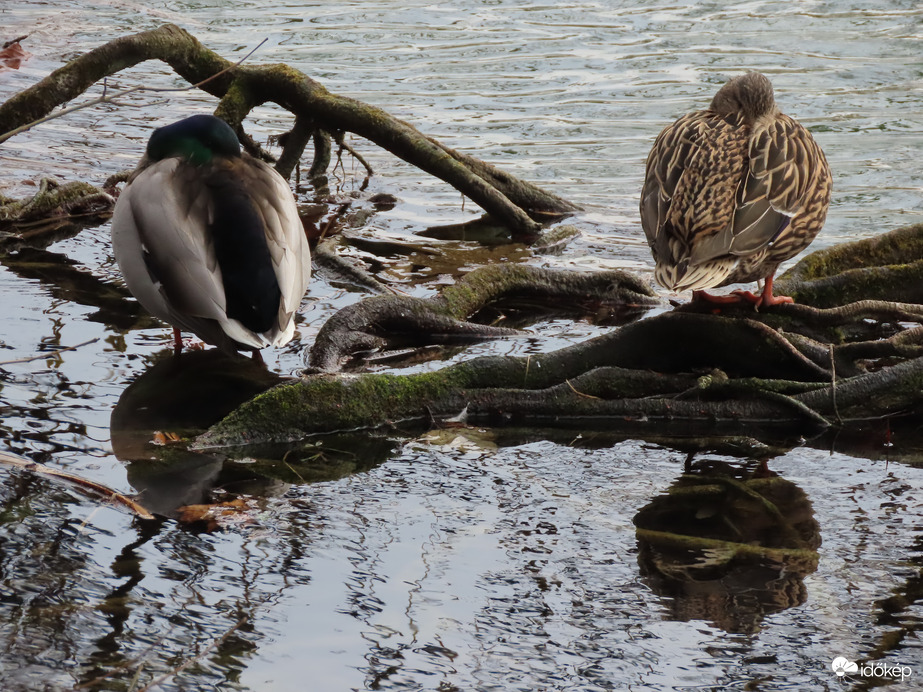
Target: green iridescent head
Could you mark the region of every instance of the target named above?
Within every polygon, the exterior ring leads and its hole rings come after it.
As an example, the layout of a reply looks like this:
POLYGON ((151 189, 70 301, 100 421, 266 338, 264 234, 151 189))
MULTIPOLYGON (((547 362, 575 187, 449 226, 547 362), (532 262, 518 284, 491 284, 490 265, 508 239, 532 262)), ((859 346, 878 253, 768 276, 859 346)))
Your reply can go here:
POLYGON ((240 156, 240 145, 234 130, 221 119, 210 115, 195 115, 155 130, 149 140, 147 147, 147 156, 152 162, 173 157, 180 157, 189 163, 196 165, 208 163, 216 156, 235 157, 240 156))

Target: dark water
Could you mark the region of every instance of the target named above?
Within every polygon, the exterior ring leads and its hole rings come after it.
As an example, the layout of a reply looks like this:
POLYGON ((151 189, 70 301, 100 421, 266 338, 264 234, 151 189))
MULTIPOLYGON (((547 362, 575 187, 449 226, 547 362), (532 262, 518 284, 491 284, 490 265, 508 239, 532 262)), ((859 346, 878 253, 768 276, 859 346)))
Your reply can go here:
MULTIPOLYGON (((130 302, 102 299, 99 280, 118 282, 105 225, 0 266, 3 307, 0 337, 0 435, 5 449, 161 502, 194 501, 212 486, 252 497, 252 507, 222 532, 199 533, 170 522, 155 528, 49 482, 4 469, 0 475, 0 689, 138 689, 185 665, 155 689, 326 690, 369 689, 499 690, 838 689, 844 684, 829 667, 835 657, 907 666, 923 677, 919 632, 921 479, 912 443, 881 429, 781 451, 769 464, 797 496, 792 512, 809 502, 821 545, 816 569, 716 585, 687 582, 682 592, 653 572, 632 520, 679 480, 686 454, 667 445, 584 432, 458 430, 406 436, 329 439, 282 464, 204 457, 164 467, 138 460, 153 453, 143 442, 110 429, 110 415, 126 391, 165 348, 165 328, 130 329, 130 302), (25 362, 7 363, 96 339, 74 350, 25 362)), ((336 91, 380 106, 444 141, 548 188, 586 208, 574 221, 584 234, 559 257, 531 257, 525 248, 422 239, 414 234, 428 226, 469 220, 479 213, 453 190, 360 140, 352 142, 379 172, 353 204, 360 212, 373 192, 394 193, 400 202, 351 233, 423 245, 431 252, 385 259, 385 277, 424 297, 468 267, 509 260, 569 268, 627 268, 649 277, 652 266, 635 211, 645 156, 657 132, 677 115, 704 104, 729 75, 756 68, 772 77, 781 107, 813 129, 835 172, 834 202, 817 247, 923 221, 919 152, 923 146, 923 90, 920 55, 923 13, 915 2, 586 3, 418 2, 288 3, 244 2, 25 1, 0 3, 0 40, 26 34, 33 57, 20 71, 0 73, 0 99, 33 82, 73 55, 123 34, 175 21, 228 58, 239 58, 266 36, 270 39, 251 62, 288 62, 336 91)), ((138 96, 133 107, 84 110, 18 137, 0 148, 2 193, 25 196, 40 176, 97 181, 136 162, 151 128, 215 105, 207 97, 190 92, 169 98, 138 96)), ((312 284, 296 341, 267 359, 270 369, 287 375, 302 367, 301 354, 331 312, 361 297, 319 278, 312 284)), ((479 346, 450 358, 550 350, 600 332, 593 324, 558 319, 534 327, 535 338, 479 346)), ((121 74, 117 86, 176 84, 164 66, 148 63, 121 74)), ((289 122, 278 108, 257 109, 250 131, 263 139, 289 122)), ((349 160, 331 187, 341 201, 360 190, 363 170, 349 160)), ((706 452, 697 460, 755 466, 762 453, 737 458, 706 452)))

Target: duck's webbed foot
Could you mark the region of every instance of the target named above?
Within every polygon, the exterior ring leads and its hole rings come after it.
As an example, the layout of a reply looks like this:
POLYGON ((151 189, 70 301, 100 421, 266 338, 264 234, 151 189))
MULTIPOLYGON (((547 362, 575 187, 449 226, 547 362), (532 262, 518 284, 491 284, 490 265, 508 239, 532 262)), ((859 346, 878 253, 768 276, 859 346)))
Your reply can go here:
POLYGON ((763 290, 758 294, 743 290, 736 290, 729 294, 717 296, 709 294, 703 290, 693 291, 693 301, 699 300, 718 305, 729 305, 747 303, 752 304, 757 310, 761 307, 795 302, 788 296, 777 296, 773 294, 773 276, 771 275, 765 279, 763 290))
POLYGON ((721 305, 736 305, 746 301, 744 297, 737 294, 745 293, 756 298, 752 293, 741 291, 736 291, 727 295, 712 295, 703 290, 694 290, 692 293, 692 300, 705 302, 720 306, 721 305))

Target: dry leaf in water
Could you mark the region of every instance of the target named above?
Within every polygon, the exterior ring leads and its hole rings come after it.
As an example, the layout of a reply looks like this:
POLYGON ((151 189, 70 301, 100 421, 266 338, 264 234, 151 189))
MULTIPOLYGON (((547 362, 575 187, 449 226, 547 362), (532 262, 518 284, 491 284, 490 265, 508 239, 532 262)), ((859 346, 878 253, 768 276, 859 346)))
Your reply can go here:
POLYGON ((5 43, 0 50, 0 71, 6 69, 15 70, 20 68, 21 64, 32 55, 22 48, 20 42, 27 37, 23 36, 5 43))
POLYGON ((210 532, 218 529, 250 522, 251 518, 250 512, 254 509, 253 502, 241 498, 236 499, 225 503, 188 505, 178 508, 177 513, 177 519, 180 523, 189 524, 204 524, 205 530, 210 532))

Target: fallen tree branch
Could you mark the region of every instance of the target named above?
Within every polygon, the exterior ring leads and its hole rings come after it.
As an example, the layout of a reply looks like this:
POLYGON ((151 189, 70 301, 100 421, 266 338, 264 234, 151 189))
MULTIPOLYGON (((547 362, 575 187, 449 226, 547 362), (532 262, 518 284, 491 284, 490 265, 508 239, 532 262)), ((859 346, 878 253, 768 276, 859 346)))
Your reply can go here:
POLYGON ((638 378, 623 378, 624 369, 681 374, 718 365, 739 376, 762 378, 795 373, 805 381, 828 382, 830 373, 809 361, 773 330, 758 323, 724 319, 717 316, 668 313, 629 325, 571 348, 525 357, 481 357, 434 373, 407 376, 373 375, 345 378, 320 374, 276 387, 248 402, 196 441, 203 448, 297 439, 315 433, 416 422, 453 415, 467 407, 469 418, 494 423, 525 422, 542 425, 603 425, 607 427, 628 422, 633 426, 695 423, 730 435, 750 430, 756 424, 793 426, 816 432, 828 423, 800 401, 767 391, 759 393, 704 388, 696 399, 678 396, 689 389, 690 379, 663 379, 664 387, 652 389, 638 397, 638 378), (688 345, 694 339, 695 347, 677 349, 677 344, 688 345), (667 394, 650 396, 651 390, 667 394))
POLYGON ((825 308, 861 301, 876 300, 916 305, 918 311, 923 303, 923 224, 917 224, 859 241, 838 245, 811 253, 778 279, 775 289, 781 294, 794 296, 795 302, 825 308))
POLYGON ((357 352, 426 344, 467 343, 478 340, 518 336, 521 331, 463 321, 488 304, 503 297, 527 296, 548 301, 588 302, 650 307, 658 302, 653 292, 635 277, 619 271, 590 274, 583 272, 550 271, 525 265, 502 264, 483 267, 471 272, 432 300, 405 296, 374 296, 347 307, 332 316, 320 330, 309 353, 309 363, 313 372, 333 372, 339 369, 344 358, 357 352))
MULTIPOLYGON (((919 357, 923 328, 906 329, 897 322, 919 321, 921 306, 884 301, 865 301, 823 309, 803 305, 783 306, 759 313, 735 310, 714 314, 684 308, 629 324, 572 347, 524 358, 495 356, 475 359, 436 372, 407 376, 385 375, 339 376, 319 373, 272 389, 245 404, 196 440, 200 447, 230 447, 258 442, 292 440, 316 433, 400 425, 420 425, 465 414, 470 422, 627 430, 629 434, 760 435, 753 430, 766 425, 769 436, 811 435, 835 423, 899 414, 923 403, 923 357, 919 357), (792 325, 807 328, 814 322, 827 325, 829 340, 816 340, 788 330, 792 325), (889 337, 848 342, 850 336, 882 333, 885 325, 894 325, 889 337), (865 372, 868 358, 890 358, 893 362, 875 362, 875 372, 865 372), (758 320, 782 321, 786 328, 774 328, 758 320), (895 365, 892 360, 913 357, 895 365)), ((440 314, 463 320, 500 295, 514 295, 519 287, 545 304, 557 298, 574 303, 576 283, 556 282, 570 273, 547 272, 524 266, 501 265, 478 269, 430 301, 415 301, 440 314)), ((393 296, 376 297, 344 309, 325 324, 312 352, 312 362, 319 370, 334 371, 348 351, 336 348, 352 339, 363 347, 385 347, 394 331, 385 327, 376 333, 376 316, 404 312, 403 319, 412 323, 409 303, 393 296)), ((584 273, 579 280, 586 301, 607 294, 599 287, 608 281, 615 300, 650 300, 636 280, 584 273)))
POLYGON ((217 648, 223 645, 232 634, 246 624, 249 620, 248 616, 243 616, 229 628, 217 639, 212 642, 196 655, 187 659, 172 670, 161 675, 137 690, 137 692, 146 692, 158 688, 166 681, 181 674, 185 670, 192 665, 200 661, 212 651, 217 648))
POLYGON ((87 183, 79 181, 63 184, 53 178, 44 178, 40 181, 37 192, 30 198, 19 200, 0 196, 0 252, 12 252, 24 247, 43 248, 53 243, 76 234, 80 229, 82 221, 91 224, 108 218, 115 201, 108 193, 87 183))
POLYGON ((320 84, 287 65, 247 66, 235 65, 210 50, 185 31, 171 24, 157 29, 115 39, 72 60, 36 84, 0 105, 0 132, 6 137, 51 113, 54 108, 79 96, 97 81, 149 59, 162 60, 189 83, 221 99, 214 113, 229 122, 245 140, 241 124, 252 109, 271 101, 328 133, 351 132, 367 139, 426 172, 450 184, 507 226, 517 238, 533 239, 540 234, 541 225, 529 217, 529 212, 566 214, 576 209, 574 205, 529 183, 518 180, 488 164, 450 150, 408 124, 371 105, 330 93, 320 84))
POLYGON ((256 52, 268 39, 264 39, 257 46, 238 61, 219 72, 206 78, 199 82, 185 87, 174 87, 170 88, 139 85, 112 94, 108 94, 108 87, 104 78, 102 95, 96 99, 50 113, 33 121, 22 125, 4 133, 0 134, 0 144, 15 136, 51 120, 68 115, 76 111, 107 103, 118 105, 118 99, 136 92, 155 92, 160 93, 188 91, 200 87, 209 81, 218 77, 234 67, 238 66, 256 52))

